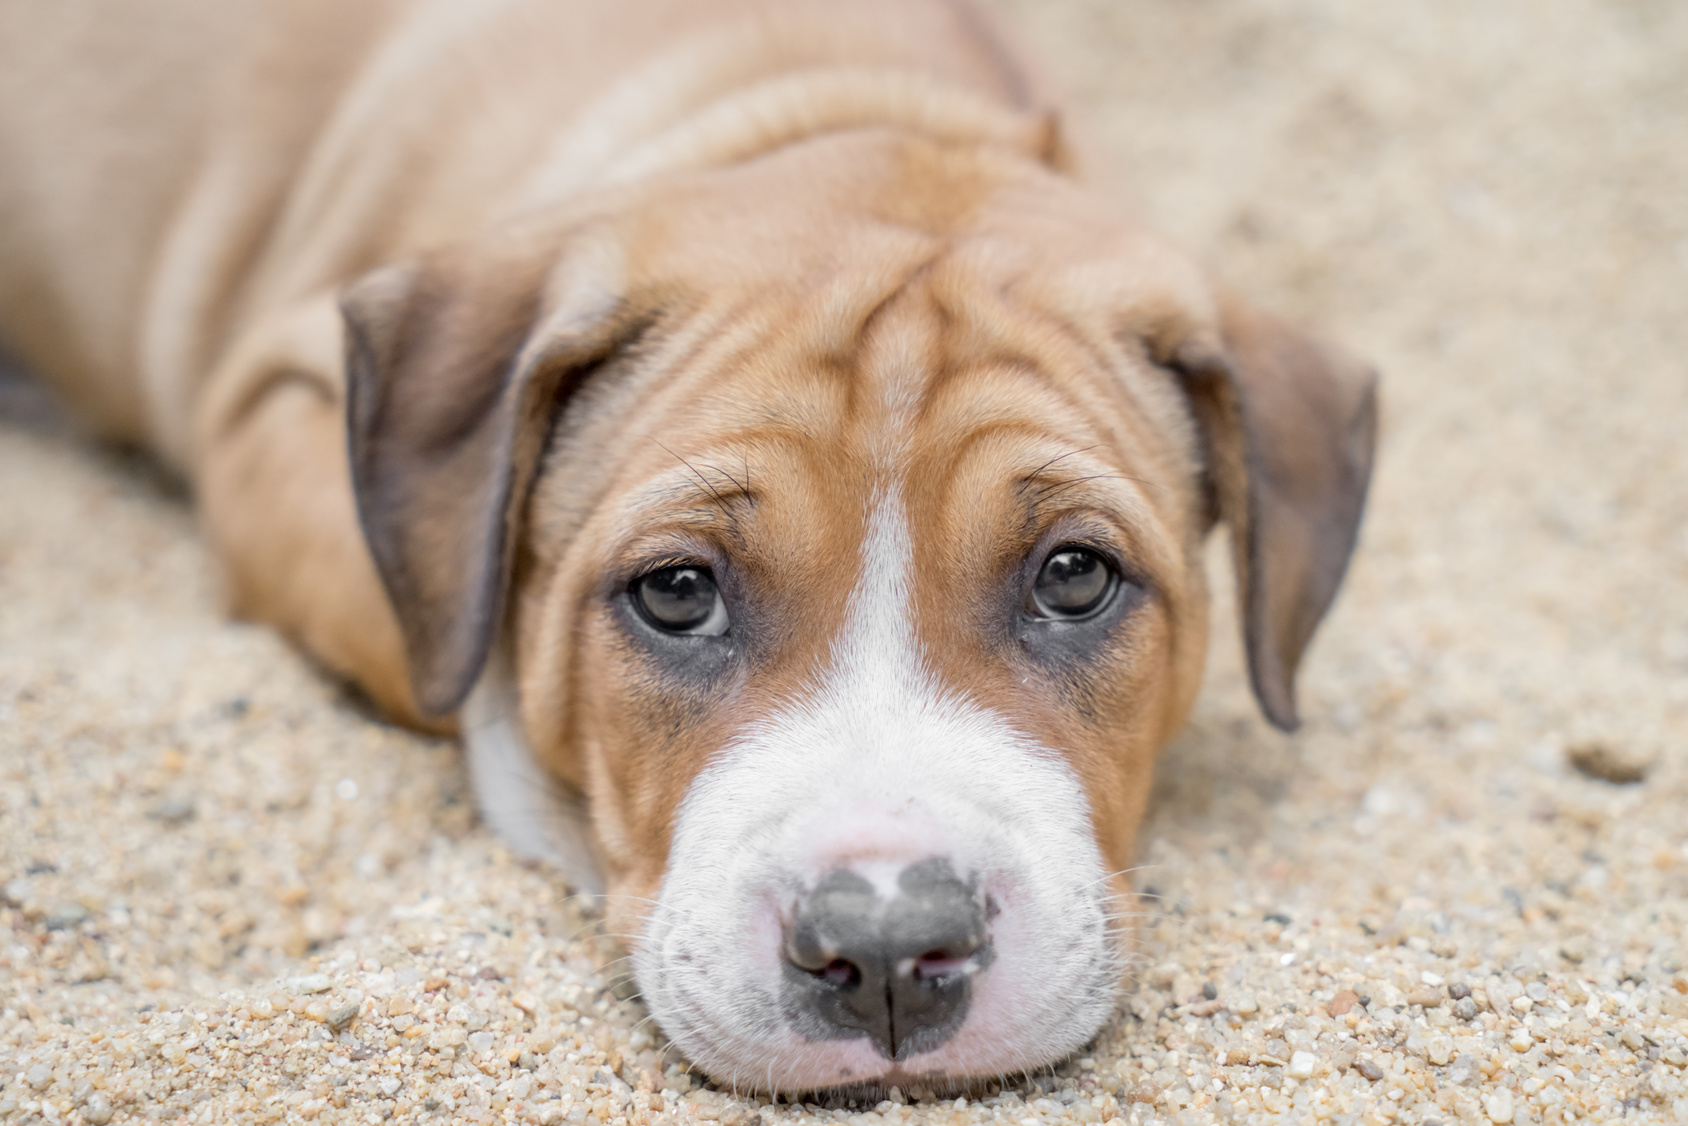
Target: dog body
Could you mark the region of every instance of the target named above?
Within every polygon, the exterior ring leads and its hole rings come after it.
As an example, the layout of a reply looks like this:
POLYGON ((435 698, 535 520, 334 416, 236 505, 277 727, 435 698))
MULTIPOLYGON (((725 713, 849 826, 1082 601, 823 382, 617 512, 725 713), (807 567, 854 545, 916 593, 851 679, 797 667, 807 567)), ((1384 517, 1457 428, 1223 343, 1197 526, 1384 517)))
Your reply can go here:
POLYGON ((637 980, 663 1029, 715 1077, 770 1089, 955 1082, 1045 1064, 1079 1047, 1107 1017, 1124 967, 1118 909, 1155 753, 1181 725, 1199 684, 1207 627, 1201 543, 1217 517, 1231 525, 1253 681, 1269 717, 1293 725, 1293 671, 1351 552, 1370 466, 1374 413, 1370 373, 1214 288, 1183 256, 1123 223, 1076 181, 1049 103, 974 9, 950 0, 651 0, 183 3, 169 16, 119 5, 15 6, 0 16, 0 334, 110 434, 151 446, 192 480, 237 613, 272 623, 408 723, 445 728, 460 708, 482 807, 513 840, 607 886, 614 929, 633 935, 637 980))

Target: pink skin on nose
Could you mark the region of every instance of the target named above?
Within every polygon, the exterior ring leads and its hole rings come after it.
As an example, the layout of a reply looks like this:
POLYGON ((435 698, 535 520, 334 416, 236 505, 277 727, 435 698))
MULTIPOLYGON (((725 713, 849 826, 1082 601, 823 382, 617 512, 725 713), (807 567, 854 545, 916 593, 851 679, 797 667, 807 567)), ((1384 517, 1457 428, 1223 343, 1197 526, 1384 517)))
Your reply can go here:
POLYGON ((955 843, 952 835, 934 810, 914 796, 876 802, 865 795, 853 795, 851 799, 827 806, 816 813, 798 836, 800 854, 792 858, 791 870, 803 883, 811 883, 840 868, 850 868, 870 881, 884 898, 897 895, 897 879, 904 868, 934 857, 949 857, 960 872, 964 866, 953 855, 955 843))

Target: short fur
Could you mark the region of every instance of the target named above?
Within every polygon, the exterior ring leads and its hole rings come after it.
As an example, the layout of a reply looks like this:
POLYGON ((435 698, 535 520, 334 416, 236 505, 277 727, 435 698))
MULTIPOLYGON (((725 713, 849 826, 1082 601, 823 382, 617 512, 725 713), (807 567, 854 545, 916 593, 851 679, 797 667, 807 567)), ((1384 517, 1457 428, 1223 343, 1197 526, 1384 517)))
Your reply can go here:
MULTIPOLYGON (((1366 367, 1229 295, 1078 181, 1052 105, 978 12, 958 0, 424 0, 172 0, 162 9, 103 2, 0 8, 0 337, 114 438, 146 444, 191 480, 236 613, 272 624, 407 724, 449 731, 463 702, 482 808, 518 842, 609 888, 613 930, 634 936, 639 975, 658 1020, 716 1076, 777 1089, 920 1078, 938 1084, 1045 1063, 1084 1041, 1107 1014, 1124 938, 1107 907, 1125 883, 1155 755, 1183 722, 1198 688, 1207 630, 1201 543, 1217 519, 1230 525, 1252 683, 1271 721, 1295 726, 1294 672, 1353 551, 1375 444, 1375 379, 1366 367), (856 1046, 801 1046, 768 1009, 735 1008, 684 984, 676 951, 734 944, 731 927, 778 927, 778 903, 833 864, 918 861, 912 848, 950 852, 1016 909, 968 1024, 946 1050, 894 1067, 856 1046), (713 567, 733 616, 728 635, 704 644, 660 634, 629 609, 632 580, 674 561, 713 567), (1076 541, 1114 561, 1122 593, 1090 623, 1041 623, 1026 607, 1040 559, 1076 541), (861 769, 844 836, 774 832, 734 802, 825 805, 827 774, 861 769), (919 777, 943 839, 904 834, 885 810, 919 777), (729 868, 733 893, 693 904, 729 868), (1033 988, 1040 980, 1072 991, 1063 1008, 1033 988)), ((778 941, 732 965, 746 991, 777 971, 778 941)))

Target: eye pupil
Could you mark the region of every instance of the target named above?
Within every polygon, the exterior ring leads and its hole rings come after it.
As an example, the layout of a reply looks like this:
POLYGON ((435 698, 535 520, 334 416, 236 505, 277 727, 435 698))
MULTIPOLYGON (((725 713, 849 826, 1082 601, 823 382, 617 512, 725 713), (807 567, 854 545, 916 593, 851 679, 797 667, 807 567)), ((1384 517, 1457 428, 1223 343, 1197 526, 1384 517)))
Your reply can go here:
POLYGON ((660 629, 672 632, 682 632, 699 628, 711 620, 720 597, 713 575, 705 568, 683 566, 664 568, 644 575, 634 581, 632 592, 637 607, 650 623, 660 629))
POLYGON ((1114 572, 1100 555, 1087 549, 1075 547, 1065 547, 1056 550, 1046 559, 1034 585, 1033 599, 1039 611, 1051 618, 1077 618, 1090 614, 1102 604, 1110 592, 1114 582, 1114 572))

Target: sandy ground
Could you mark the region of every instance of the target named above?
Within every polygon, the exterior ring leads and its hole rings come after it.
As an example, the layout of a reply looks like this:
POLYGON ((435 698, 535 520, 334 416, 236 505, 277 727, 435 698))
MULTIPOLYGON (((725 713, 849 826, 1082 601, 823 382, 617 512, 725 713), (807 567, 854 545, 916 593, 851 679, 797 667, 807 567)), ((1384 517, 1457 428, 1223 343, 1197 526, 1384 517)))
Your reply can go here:
POLYGON ((766 1105, 693 1084, 627 990, 616 950, 551 875, 513 863, 472 817, 455 749, 383 726, 263 631, 220 620, 214 577, 183 499, 136 461, 88 447, 12 387, 0 405, 0 1121, 508 1121, 610 1126, 658 1121, 920 1123, 1306 1121, 1426 1123, 1688 1118, 1688 371, 1688 7, 1673 0, 1424 0, 1410 5, 1307 0, 999 0, 1012 25, 1044 55, 1141 210, 1251 294, 1332 328, 1387 371, 1387 433, 1361 556, 1301 681, 1307 728, 1292 740, 1268 731, 1245 692, 1229 617, 1221 614, 1210 681, 1191 728, 1167 756, 1143 847, 1143 984, 1084 1058, 959 1104, 905 1092, 878 1107, 766 1105))

